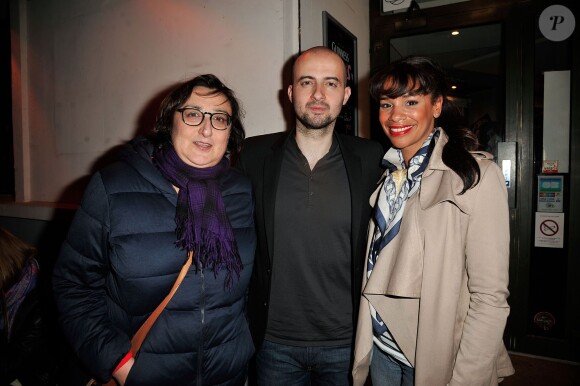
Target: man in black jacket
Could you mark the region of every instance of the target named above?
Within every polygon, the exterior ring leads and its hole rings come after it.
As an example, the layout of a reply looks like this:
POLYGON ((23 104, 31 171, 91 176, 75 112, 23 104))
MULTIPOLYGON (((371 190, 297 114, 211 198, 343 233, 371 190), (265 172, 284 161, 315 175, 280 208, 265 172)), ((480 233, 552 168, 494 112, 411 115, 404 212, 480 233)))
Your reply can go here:
POLYGON ((369 198, 382 172, 380 165, 383 149, 378 143, 333 132, 336 120, 351 91, 346 85, 346 70, 341 58, 330 49, 315 46, 298 56, 293 68, 293 81, 287 90, 296 114, 296 128, 288 133, 277 133, 247 139, 240 158, 240 167, 252 180, 255 192, 256 225, 259 243, 250 287, 249 316, 256 348, 256 376, 258 385, 317 384, 348 385, 350 380, 351 351, 359 302, 367 227, 371 212, 369 198))

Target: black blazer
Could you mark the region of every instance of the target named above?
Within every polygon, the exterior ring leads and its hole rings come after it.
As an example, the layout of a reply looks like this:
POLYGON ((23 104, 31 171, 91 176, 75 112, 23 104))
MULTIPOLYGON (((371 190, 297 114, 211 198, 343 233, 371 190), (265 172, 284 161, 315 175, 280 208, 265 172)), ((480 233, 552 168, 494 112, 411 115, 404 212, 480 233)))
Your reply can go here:
MULTIPOLYGON (((274 233, 274 213, 277 189, 281 165, 288 138, 296 133, 292 131, 270 134, 248 138, 245 142, 239 161, 239 167, 252 181, 255 198, 255 222, 258 239, 258 245, 249 292, 248 315, 255 346, 259 348, 263 340, 266 328, 269 302, 274 233)), ((353 316, 353 327, 356 324, 365 256, 368 224, 372 209, 368 199, 376 187, 383 170, 380 163, 385 152, 379 143, 357 137, 335 133, 344 161, 350 188, 351 204, 351 239, 352 261, 351 268, 353 316)))

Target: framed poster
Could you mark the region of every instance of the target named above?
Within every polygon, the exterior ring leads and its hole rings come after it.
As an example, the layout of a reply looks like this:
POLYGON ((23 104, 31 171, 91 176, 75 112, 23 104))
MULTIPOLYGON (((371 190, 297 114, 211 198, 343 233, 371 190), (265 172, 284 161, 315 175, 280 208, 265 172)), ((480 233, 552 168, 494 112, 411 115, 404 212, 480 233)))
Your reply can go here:
POLYGON ((352 91, 349 99, 346 105, 344 105, 335 125, 335 130, 338 132, 351 135, 357 135, 357 87, 356 83, 357 77, 357 38, 345 28, 327 12, 323 10, 323 36, 324 46, 336 52, 343 60, 345 64, 347 72, 346 86, 350 87, 352 91))

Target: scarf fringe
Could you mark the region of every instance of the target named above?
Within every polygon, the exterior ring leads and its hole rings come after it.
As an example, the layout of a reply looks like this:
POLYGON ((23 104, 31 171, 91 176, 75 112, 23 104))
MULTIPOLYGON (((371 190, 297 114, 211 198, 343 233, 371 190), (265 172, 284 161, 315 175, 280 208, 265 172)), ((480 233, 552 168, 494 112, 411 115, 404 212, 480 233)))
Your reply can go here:
POLYGON ((243 266, 235 241, 225 235, 218 235, 210 231, 195 229, 202 234, 198 236, 193 234, 194 227, 186 222, 184 229, 178 229, 178 239, 175 245, 185 250, 194 252, 194 264, 198 271, 209 268, 213 271, 215 279, 223 268, 227 271, 225 279, 225 287, 231 290, 234 282, 234 272, 236 278, 239 279, 243 266))

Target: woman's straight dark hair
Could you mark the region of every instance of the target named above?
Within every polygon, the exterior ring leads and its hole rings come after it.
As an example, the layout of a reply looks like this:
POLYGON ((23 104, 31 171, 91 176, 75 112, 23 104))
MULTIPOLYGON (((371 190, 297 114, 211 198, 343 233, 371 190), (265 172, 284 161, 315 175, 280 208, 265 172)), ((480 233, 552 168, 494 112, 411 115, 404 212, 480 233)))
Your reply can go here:
POLYGON ((430 95, 433 103, 442 96, 442 111, 440 117, 435 120, 435 127, 442 127, 449 139, 443 149, 442 158, 444 163, 456 173, 463 180, 463 188, 459 195, 479 183, 480 171, 477 162, 470 152, 478 149, 478 141, 476 136, 466 128, 460 125, 461 112, 454 103, 448 98, 449 84, 445 72, 434 60, 424 57, 410 56, 380 68, 373 74, 369 82, 370 94, 377 101, 384 97, 395 98, 405 95, 430 95))

